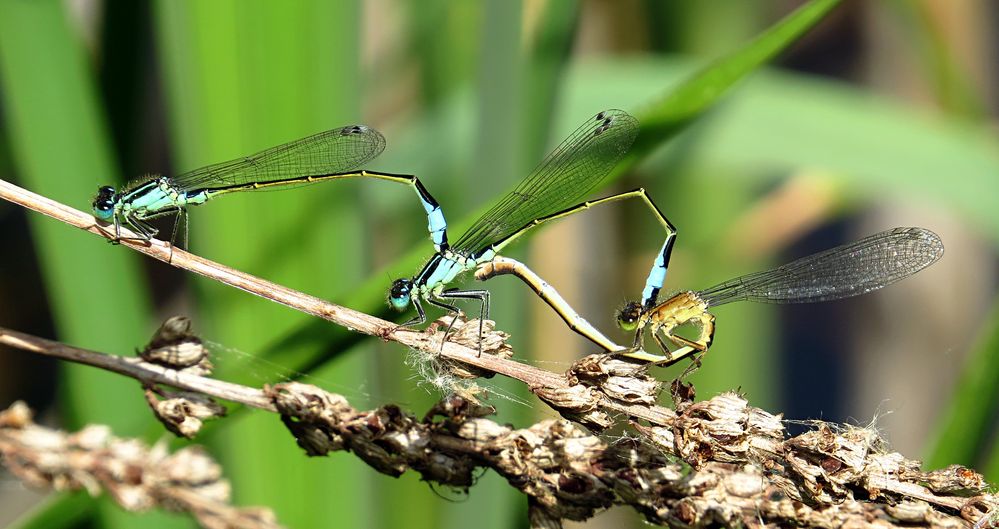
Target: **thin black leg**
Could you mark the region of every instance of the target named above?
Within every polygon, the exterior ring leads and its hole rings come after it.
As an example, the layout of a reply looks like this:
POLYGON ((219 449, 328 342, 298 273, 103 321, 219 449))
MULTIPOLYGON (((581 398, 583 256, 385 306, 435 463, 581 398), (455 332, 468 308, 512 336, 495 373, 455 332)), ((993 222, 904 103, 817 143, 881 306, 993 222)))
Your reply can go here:
POLYGON ((446 342, 448 336, 452 329, 457 318, 457 314, 460 313, 460 309, 456 306, 445 303, 432 297, 431 297, 426 300, 435 306, 442 308, 455 315, 451 320, 443 335, 441 350, 443 350, 444 343, 446 342))
POLYGON ((486 290, 471 290, 467 291, 455 290, 449 290, 441 293, 441 297, 452 299, 478 299, 480 302, 479 334, 478 335, 479 340, 478 353, 480 356, 482 352, 483 321, 489 316, 490 293, 486 290))
POLYGON ((136 232, 140 236, 136 240, 148 241, 157 234, 157 231, 149 225, 139 221, 131 220, 133 221, 128 221, 129 228, 136 232))
POLYGON ((417 311, 417 316, 398 326, 397 328, 404 327, 410 327, 415 325, 419 325, 425 323, 427 318, 424 310, 421 304, 419 297, 413 297, 412 300, 415 307, 417 311))
POLYGON ((640 327, 636 332, 633 344, 633 347, 635 350, 642 349, 645 329, 640 327))

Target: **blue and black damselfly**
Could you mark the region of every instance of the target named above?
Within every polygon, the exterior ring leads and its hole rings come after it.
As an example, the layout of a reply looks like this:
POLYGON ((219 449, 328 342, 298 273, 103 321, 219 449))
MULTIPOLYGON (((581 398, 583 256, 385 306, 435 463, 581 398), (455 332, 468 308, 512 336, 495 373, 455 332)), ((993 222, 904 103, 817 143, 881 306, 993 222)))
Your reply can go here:
MULTIPOLYGON (((389 294, 390 305, 402 311, 412 303, 418 314, 404 325, 418 324, 427 321, 422 301, 452 312, 459 312, 450 302, 457 299, 477 299, 481 305, 479 323, 481 336, 482 320, 489 317, 489 292, 485 290, 461 290, 446 288, 458 276, 492 260, 506 246, 535 226, 585 210, 596 205, 631 198, 641 198, 665 228, 671 240, 677 231, 654 204, 642 188, 580 203, 583 197, 599 184, 626 153, 638 134, 638 121, 622 110, 606 110, 588 120, 557 147, 511 192, 505 196, 482 216, 454 244, 449 244, 445 230, 439 230, 440 237, 435 237, 435 254, 415 277, 395 280, 389 294)), ((663 251, 672 247, 668 242, 663 251)))
POLYGON ((356 169, 378 156, 385 149, 385 139, 377 130, 361 125, 352 125, 319 133, 245 157, 204 167, 175 177, 151 176, 132 181, 119 191, 110 186, 101 186, 92 204, 94 216, 103 221, 113 223, 115 240, 120 240, 123 225, 135 233, 138 239, 148 241, 159 232, 147 221, 160 217, 175 216, 171 243, 176 237, 176 230, 182 215, 186 225, 187 207, 202 204, 217 196, 233 192, 277 189, 345 178, 368 177, 405 184, 414 188, 430 220, 432 234, 443 234, 444 217, 437 203, 415 176, 360 170, 356 169))

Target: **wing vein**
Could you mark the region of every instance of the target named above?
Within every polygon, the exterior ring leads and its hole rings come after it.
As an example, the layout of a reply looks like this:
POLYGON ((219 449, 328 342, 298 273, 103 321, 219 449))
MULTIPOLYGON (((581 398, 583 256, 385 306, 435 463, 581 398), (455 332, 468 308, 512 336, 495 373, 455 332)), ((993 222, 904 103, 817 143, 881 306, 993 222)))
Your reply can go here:
POLYGON ((712 306, 743 300, 770 303, 800 303, 826 301, 850 297, 873 291, 910 276, 937 261, 943 255, 943 245, 937 234, 925 229, 912 227, 887 230, 841 246, 805 257, 775 268, 738 277, 699 292, 700 297, 712 306))
POLYGON ((470 227, 452 246, 454 250, 465 255, 470 255, 484 250, 496 242, 507 238, 532 221, 561 211, 577 203, 600 183, 625 154, 637 135, 638 121, 622 110, 607 110, 596 115, 573 132, 560 144, 512 191, 502 198, 470 227))
POLYGON ((253 155, 211 165, 171 178, 171 182, 181 190, 222 188, 257 183, 273 182, 298 177, 315 177, 347 172, 357 168, 378 156, 385 149, 385 139, 377 130, 361 125, 352 125, 322 132, 291 142, 270 148, 253 155))

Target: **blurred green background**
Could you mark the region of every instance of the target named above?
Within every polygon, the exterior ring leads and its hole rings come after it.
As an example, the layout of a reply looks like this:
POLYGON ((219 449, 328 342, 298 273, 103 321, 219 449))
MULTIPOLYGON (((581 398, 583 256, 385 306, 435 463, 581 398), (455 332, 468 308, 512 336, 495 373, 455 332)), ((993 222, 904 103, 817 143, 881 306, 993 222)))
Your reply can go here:
MULTIPOLYGON (((606 107, 656 115, 670 89, 716 58, 733 53, 802 3, 791 1, 420 1, 48 1, 0 0, 0 177, 86 211, 97 187, 152 173, 172 174, 251 153, 322 130, 360 121, 384 132, 389 148, 367 168, 420 175, 457 229, 526 174, 550 148, 587 117, 606 107)), ((769 66, 752 75, 668 143, 649 139, 635 166, 600 192, 645 186, 680 231, 666 290, 699 288, 894 226, 922 225, 942 235, 948 254, 930 269, 872 296, 820 305, 777 307, 744 303, 718 308, 716 342, 694 381, 701 398, 738 387, 755 404, 797 420, 817 418, 876 425, 896 449, 935 468, 952 462, 973 465, 999 481, 999 450, 995 445, 999 352, 996 249, 999 244, 999 157, 995 133, 999 7, 987 0, 845 2, 769 66)), ((220 377, 256 386, 308 371, 307 381, 345 395, 360 409, 392 402, 421 415, 437 397, 406 364, 405 348, 358 336, 256 297, 184 273, 9 204, 0 202, 0 325, 108 353, 131 354, 169 314, 187 314, 204 337, 218 344, 220 377)), ((190 250, 205 257, 353 308, 389 317, 383 298, 391 278, 412 275, 431 252, 422 211, 408 189, 381 182, 348 181, 283 192, 239 194, 191 210, 190 250)), ((200 440, 224 465, 238 505, 268 505, 288 527, 466 527, 472 518, 480 528, 525 527, 526 501, 489 473, 466 495, 436 490, 409 474, 397 480, 374 473, 346 454, 307 460, 274 415, 244 411, 208 427, 200 440)), ((592 323, 614 337, 613 310, 639 293, 663 232, 638 204, 620 204, 547 226, 510 251, 547 279, 592 323)), ((120 436, 162 438, 134 382, 91 369, 59 365, 4 348, 0 352, 0 406, 25 398, 47 423, 73 428, 89 422, 110 424, 120 436)), ((493 294, 493 316, 511 338, 519 359, 556 371, 592 350, 512 277, 486 283, 493 294)), ((13 478, 0 473, 0 525, 31 527, 187 527, 190 520, 161 513, 128 515, 104 500, 24 492, 13 478)), ((500 419, 522 428, 552 414, 514 383, 489 380, 500 419)), ((613 509, 585 526, 639 527, 637 515, 613 509)))

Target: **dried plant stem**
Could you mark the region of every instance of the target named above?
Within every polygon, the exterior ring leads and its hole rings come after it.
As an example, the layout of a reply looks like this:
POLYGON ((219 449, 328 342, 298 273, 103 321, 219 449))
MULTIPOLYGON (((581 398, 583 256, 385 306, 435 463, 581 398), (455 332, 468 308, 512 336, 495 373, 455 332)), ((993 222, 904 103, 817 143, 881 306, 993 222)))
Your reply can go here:
MULTIPOLYGON (((201 376, 163 373, 162 368, 102 355, 18 333, 0 330, 0 342, 110 369, 148 383, 152 380, 243 402, 280 414, 286 426, 309 456, 347 450, 379 472, 393 476, 416 470, 427 481, 460 488, 472 487, 481 468, 494 470, 529 498, 531 526, 557 528, 563 519, 584 520, 611 506, 629 506, 654 524, 689 527, 736 526, 759 527, 966 527, 984 520, 999 504, 980 474, 957 465, 930 472, 920 471, 919 463, 887 450, 875 430, 816 422, 812 431, 788 438, 780 417, 751 406, 740 396, 728 392, 703 402, 681 403, 678 412, 662 426, 631 425, 641 436, 604 440, 567 420, 546 420, 521 430, 485 418, 493 411, 457 396, 444 399, 421 419, 390 404, 365 412, 352 407, 345 397, 293 381, 263 388, 218 389, 217 382, 201 376)), ((204 487, 206 472, 220 483, 219 469, 198 453, 168 456, 161 451, 115 450, 116 442, 105 429, 90 429, 61 439, 56 450, 50 436, 24 435, 26 430, 23 411, 0 412, 0 457, 25 482, 60 488, 94 487, 85 470, 106 478, 100 484, 127 508, 172 507, 179 503, 206 527, 271 527, 266 511, 231 508, 216 486, 204 487), (144 478, 120 484, 102 465, 128 466, 144 478), (66 452, 65 462, 46 456, 66 452), (99 433, 99 443, 81 442, 99 433), (137 453, 140 457, 121 462, 119 458, 137 453), (82 468, 67 465, 84 461, 82 468)))
POLYGON ((198 447, 188 447, 171 454, 162 443, 151 447, 138 440, 114 437, 106 426, 89 426, 76 433, 62 432, 34 424, 31 412, 24 403, 18 402, 0 413, 0 459, 12 473, 31 486, 66 491, 84 489, 92 495, 105 491, 123 508, 130 511, 144 511, 155 508, 188 513, 207 529, 280 529, 274 514, 266 508, 237 508, 229 504, 230 485, 222 476, 221 467, 198 447))
POLYGON ((136 379, 145 385, 162 384, 185 390, 244 404, 256 408, 273 412, 277 409, 261 390, 187 373, 145 361, 137 357, 125 357, 105 354, 78 348, 57 342, 0 327, 0 343, 28 351, 100 368, 136 379))

